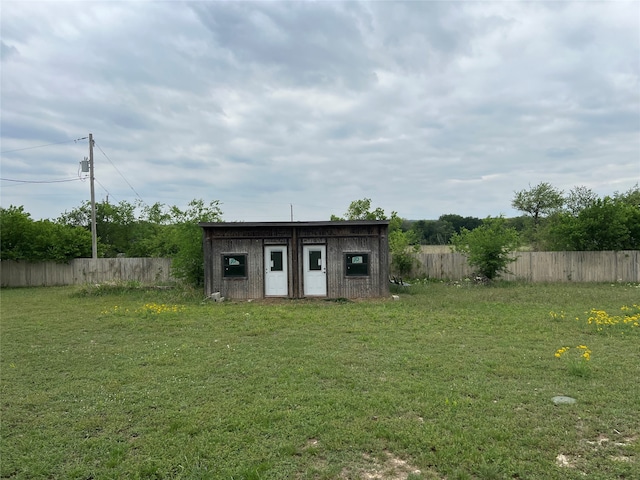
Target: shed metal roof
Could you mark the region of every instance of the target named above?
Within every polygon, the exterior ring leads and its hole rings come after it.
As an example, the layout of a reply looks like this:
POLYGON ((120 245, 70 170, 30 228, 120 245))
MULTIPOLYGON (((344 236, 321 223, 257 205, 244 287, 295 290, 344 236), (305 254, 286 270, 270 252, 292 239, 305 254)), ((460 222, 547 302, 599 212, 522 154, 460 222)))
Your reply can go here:
POLYGON ((348 220, 344 221, 317 221, 295 222, 202 222, 197 225, 203 228, 212 228, 216 229, 227 228, 246 228, 269 227, 334 227, 342 225, 347 226, 361 226, 384 225, 389 225, 389 220, 348 220))

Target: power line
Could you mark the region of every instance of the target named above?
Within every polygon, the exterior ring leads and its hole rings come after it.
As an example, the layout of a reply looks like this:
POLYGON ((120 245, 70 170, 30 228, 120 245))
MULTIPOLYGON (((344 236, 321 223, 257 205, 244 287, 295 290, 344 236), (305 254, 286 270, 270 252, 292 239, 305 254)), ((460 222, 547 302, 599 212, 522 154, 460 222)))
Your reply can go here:
POLYGON ((0 178, 0 180, 18 183, 29 184, 42 184, 61 183, 82 180, 84 180, 84 176, 79 178, 64 179, 52 180, 39 180, 35 181, 23 180, 3 178, 0 178))
POLYGON ((46 147, 49 146, 62 144, 74 142, 78 142, 78 141, 87 139, 89 137, 84 137, 76 139, 58 142, 40 145, 30 147, 26 147, 12 150, 4 151, 0 152, 0 154, 4 154, 16 152, 26 150, 46 147))
POLYGON ((107 195, 108 196, 106 197, 113 196, 105 186, 100 183, 97 179, 94 179, 96 183, 98 183, 106 193, 107 195))
POLYGON ((146 203, 134 188, 129 182, 115 165, 113 162, 97 143, 96 143, 94 139, 94 144, 111 164, 118 173, 131 189, 135 194, 142 202, 146 204, 146 203))

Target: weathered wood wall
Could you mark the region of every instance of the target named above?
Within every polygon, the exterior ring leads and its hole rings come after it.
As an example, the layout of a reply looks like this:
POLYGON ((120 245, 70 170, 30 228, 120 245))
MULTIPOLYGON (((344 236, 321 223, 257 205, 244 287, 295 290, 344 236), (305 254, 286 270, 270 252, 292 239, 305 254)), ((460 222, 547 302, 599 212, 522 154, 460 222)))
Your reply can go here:
POLYGON ((332 268, 327 269, 328 296, 335 298, 360 298, 385 296, 389 294, 388 279, 388 270, 381 271, 382 266, 388 265, 388 242, 386 237, 376 236, 369 237, 340 237, 327 239, 327 262, 332 268), (369 275, 364 277, 346 276, 344 253, 369 253, 369 275))
POLYGON ((230 298, 239 299, 259 298, 263 296, 264 284, 262 270, 263 266, 264 248, 262 239, 223 239, 216 242, 209 238, 207 242, 208 247, 205 251, 209 250, 205 255, 205 265, 210 262, 209 268, 205 268, 205 274, 210 271, 210 291, 208 295, 214 292, 222 292, 223 296, 230 298), (247 276, 243 278, 223 278, 223 258, 224 254, 247 254, 247 276))
MULTIPOLYGON (((139 281, 143 283, 151 283, 172 281, 171 270, 171 258, 110 258, 106 259, 76 259, 67 264, 59 264, 52 262, 35 263, 6 261, 0 261, 1 287, 49 286, 107 282, 105 281, 139 281)), ((501 277, 508 280, 521 279, 534 282, 574 281, 579 282, 625 282, 640 283, 640 250, 613 252, 519 252, 517 260, 509 266, 511 273, 501 277)), ((420 265, 411 275, 435 279, 456 280, 471 276, 474 272, 467 264, 465 256, 455 253, 440 253, 436 254, 418 254, 420 265)), ((363 285, 363 279, 356 278, 342 286, 348 290, 334 290, 332 294, 348 298, 373 285, 363 285)), ((387 245, 375 252, 380 255, 381 262, 371 261, 371 268, 375 269, 387 259, 387 245)), ((237 283, 234 288, 244 289, 248 286, 237 283)), ((351 248, 364 250, 364 245, 358 245, 351 248)), ((258 284, 251 288, 263 289, 263 285, 258 284)), ((385 289, 381 284, 379 291, 384 295, 385 289)), ((372 271, 371 277, 382 278, 372 271)), ((262 268, 258 264, 249 268, 262 268)), ((337 279, 330 280, 334 286, 337 279)), ((261 246, 255 252, 263 251, 261 246)), ((336 252, 344 247, 336 247, 336 252)), ((382 281, 387 281, 385 276, 382 281)))
POLYGON ((1 282, 2 287, 52 286, 91 283, 99 283, 111 281, 138 281, 144 283, 154 283, 171 281, 171 259, 165 258, 108 258, 92 259, 80 258, 64 264, 52 262, 31 263, 27 262, 5 261, 0 262, 1 282))
MULTIPOLYGON (((534 282, 561 282, 565 281, 584 282, 625 282, 640 283, 640 251, 631 251, 557 252, 518 252, 516 261, 507 266, 511 273, 502 275, 503 280, 524 280, 534 282)), ((467 264, 465 255, 457 253, 422 253, 417 255, 420 265, 414 269, 411 276, 438 279, 457 280, 472 276, 475 271, 467 264)))
POLYGON ((304 287, 303 260, 304 245, 324 245, 326 249, 326 266, 327 298, 356 298, 386 296, 389 292, 388 275, 389 260, 387 231, 389 222, 365 221, 347 221, 343 222, 319 222, 209 223, 201 224, 204 230, 203 240, 205 271, 205 295, 220 292, 222 296, 235 299, 264 298, 264 247, 271 245, 287 245, 287 266, 290 297, 296 298, 303 296, 304 287), (247 254, 247 278, 223 278, 222 257, 227 254, 247 254), (346 277, 344 261, 347 253, 369 253, 370 274, 366 277, 346 277))

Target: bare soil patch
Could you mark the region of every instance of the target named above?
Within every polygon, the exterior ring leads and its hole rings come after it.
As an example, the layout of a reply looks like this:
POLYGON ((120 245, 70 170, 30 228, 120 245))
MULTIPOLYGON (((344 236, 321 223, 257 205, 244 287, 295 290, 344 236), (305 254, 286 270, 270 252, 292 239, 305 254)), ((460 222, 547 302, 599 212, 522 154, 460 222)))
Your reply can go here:
POLYGON ((433 480, 443 478, 432 472, 428 472, 422 471, 404 460, 387 451, 382 459, 375 458, 367 454, 363 455, 364 464, 355 468, 345 468, 341 473, 340 478, 346 480, 407 480, 410 475, 420 475, 420 478, 433 479, 433 480))

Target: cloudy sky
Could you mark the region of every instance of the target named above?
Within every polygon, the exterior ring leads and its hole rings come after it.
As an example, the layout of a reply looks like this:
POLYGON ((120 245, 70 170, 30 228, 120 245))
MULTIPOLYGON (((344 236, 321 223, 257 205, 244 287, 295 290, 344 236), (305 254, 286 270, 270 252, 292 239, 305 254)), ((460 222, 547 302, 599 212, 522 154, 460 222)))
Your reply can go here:
POLYGON ((518 214, 510 206, 515 192, 546 181, 564 190, 586 185, 601 196, 627 190, 640 180, 640 2, 354 2, 245 2, 175 1, 45 2, 1 1, 1 206, 23 205, 33 218, 54 218, 89 199, 90 186, 78 163, 88 155, 88 132, 95 136, 96 199, 186 206, 190 199, 221 200, 225 221, 288 221, 293 210, 295 220, 328 220, 331 214, 343 214, 352 200, 370 197, 374 206, 410 219, 435 219, 447 213, 479 217, 518 214))

